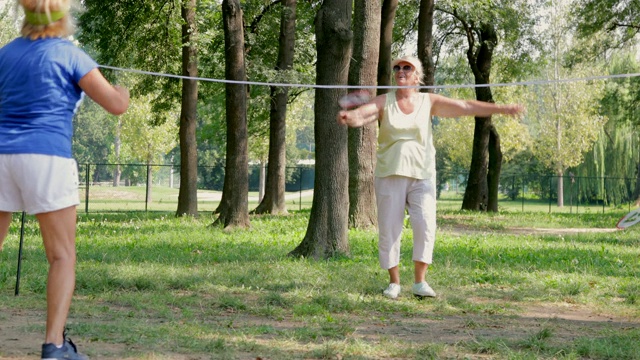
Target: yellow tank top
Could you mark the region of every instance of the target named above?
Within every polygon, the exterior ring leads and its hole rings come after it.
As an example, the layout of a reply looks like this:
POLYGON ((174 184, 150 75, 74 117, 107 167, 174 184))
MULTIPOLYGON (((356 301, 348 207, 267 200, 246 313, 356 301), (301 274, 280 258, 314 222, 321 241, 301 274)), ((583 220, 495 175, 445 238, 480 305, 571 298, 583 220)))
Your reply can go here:
POLYGON ((429 179, 435 182, 435 149, 433 145, 433 138, 431 118, 431 106, 429 94, 419 92, 413 113, 409 114, 403 113, 396 101, 396 92, 391 92, 386 95, 386 101, 378 132, 378 139, 377 162, 374 176, 381 177, 396 175, 419 179, 429 179))

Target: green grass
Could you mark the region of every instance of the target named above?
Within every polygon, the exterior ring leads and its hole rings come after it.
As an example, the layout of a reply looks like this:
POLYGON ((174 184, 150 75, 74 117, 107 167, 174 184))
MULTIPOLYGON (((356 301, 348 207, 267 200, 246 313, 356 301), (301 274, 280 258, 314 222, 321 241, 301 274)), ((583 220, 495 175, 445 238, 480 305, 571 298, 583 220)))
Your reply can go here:
MULTIPOLYGON (((286 217, 252 216, 249 230, 224 231, 211 226, 213 219, 206 211, 198 218, 174 218, 172 212, 80 213, 78 225, 77 289, 69 319, 69 334, 90 357, 101 359, 256 359, 439 359, 640 359, 640 225, 623 231, 565 234, 561 228, 612 228, 623 212, 573 214, 516 212, 487 214, 442 210, 437 217, 440 229, 427 279, 438 294, 436 299, 417 300, 408 294, 412 282, 410 229, 406 230, 402 248, 401 276, 403 293, 396 302, 380 296, 388 280, 377 259, 377 236, 375 231, 349 230, 350 256, 318 261, 286 256, 305 237, 309 211, 295 212, 286 217), (558 228, 558 232, 514 235, 513 228, 558 228), (552 315, 570 311, 570 317, 552 315), (539 316, 554 309, 547 318, 539 316)), ((35 219, 27 216, 20 295, 13 297, 20 224, 17 214, 0 257, 0 324, 19 334, 43 334, 44 326, 46 263, 35 219), (39 314, 38 320, 22 320, 24 314, 39 314)), ((0 347, 0 358, 12 359, 11 344, 0 347)))
MULTIPOLYGON (((178 194, 179 189, 155 185, 151 189, 151 201, 146 203, 146 186, 122 186, 118 187, 93 185, 89 189, 88 206, 84 187, 80 189, 81 204, 77 207, 80 212, 131 211, 153 211, 172 212, 177 208, 178 194)), ((566 203, 564 207, 559 208, 556 203, 549 204, 548 200, 530 199, 524 199, 511 200, 501 195, 499 199, 499 212, 533 212, 574 215, 579 214, 604 214, 611 213, 620 214, 621 217, 635 207, 630 204, 619 204, 615 206, 605 206, 594 204, 575 204, 566 203)), ((313 195, 310 191, 286 192, 286 204, 289 211, 308 209, 312 206, 313 195)), ((221 192, 209 190, 198 190, 198 210, 205 212, 213 212, 218 206, 221 192)), ((455 191, 442 192, 438 202, 438 209, 456 211, 461 209, 463 194, 455 191)), ((258 204, 258 192, 249 192, 249 209, 253 210, 258 204)))

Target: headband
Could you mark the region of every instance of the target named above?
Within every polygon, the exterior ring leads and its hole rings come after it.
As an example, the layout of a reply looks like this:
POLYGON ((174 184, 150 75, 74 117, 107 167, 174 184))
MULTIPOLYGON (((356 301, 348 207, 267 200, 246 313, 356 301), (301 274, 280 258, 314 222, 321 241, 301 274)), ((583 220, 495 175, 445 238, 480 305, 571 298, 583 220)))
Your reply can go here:
POLYGON ((52 23, 56 22, 63 18, 67 14, 67 10, 61 11, 53 11, 48 14, 40 12, 35 12, 25 9, 24 10, 25 14, 25 18, 28 23, 32 25, 48 25, 52 23))

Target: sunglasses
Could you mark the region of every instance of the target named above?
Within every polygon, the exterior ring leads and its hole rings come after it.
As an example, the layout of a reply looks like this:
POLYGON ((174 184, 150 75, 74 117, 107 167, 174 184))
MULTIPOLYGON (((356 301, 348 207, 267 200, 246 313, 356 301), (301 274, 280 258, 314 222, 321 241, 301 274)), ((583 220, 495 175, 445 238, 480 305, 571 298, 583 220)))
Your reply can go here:
POLYGON ((399 65, 395 65, 393 68, 394 73, 395 72, 399 72, 398 71, 402 70, 406 73, 407 72, 409 72, 413 70, 413 67, 409 65, 405 65, 401 67, 399 65))

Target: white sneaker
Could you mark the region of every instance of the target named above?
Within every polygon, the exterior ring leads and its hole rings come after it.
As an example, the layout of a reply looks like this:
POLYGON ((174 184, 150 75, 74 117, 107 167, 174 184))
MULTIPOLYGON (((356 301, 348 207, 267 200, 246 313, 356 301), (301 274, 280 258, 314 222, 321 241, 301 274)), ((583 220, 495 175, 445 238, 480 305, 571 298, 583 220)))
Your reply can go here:
POLYGON ((412 287, 412 291, 414 295, 421 297, 435 297, 436 295, 435 291, 427 284, 429 283, 422 281, 424 282, 418 283, 414 283, 412 287))
POLYGON ((391 299, 396 299, 398 296, 401 290, 401 286, 398 284, 394 283, 390 283, 388 287, 383 292, 384 296, 385 296, 391 299))

